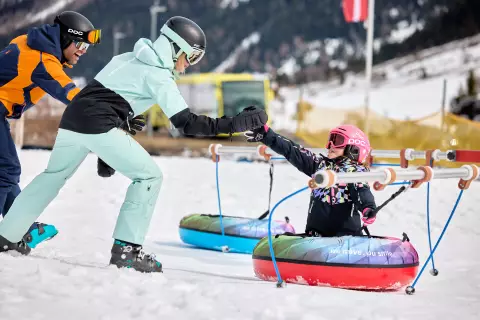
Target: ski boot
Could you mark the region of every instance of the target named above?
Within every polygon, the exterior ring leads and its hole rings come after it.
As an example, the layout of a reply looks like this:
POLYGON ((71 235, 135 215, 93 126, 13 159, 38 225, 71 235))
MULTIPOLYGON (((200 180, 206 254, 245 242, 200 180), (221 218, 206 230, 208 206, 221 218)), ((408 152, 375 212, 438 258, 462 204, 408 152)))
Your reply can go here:
POLYGON ((23 238, 30 248, 35 248, 39 244, 44 241, 52 239, 54 237, 58 234, 58 230, 52 225, 35 222, 30 228, 23 238))
POLYGON ((2 236, 0 236, 0 252, 15 251, 19 252, 23 255, 27 255, 31 252, 31 248, 25 243, 24 239, 16 243, 13 243, 8 240, 2 236))
POLYGON ((110 264, 115 265, 119 268, 131 268, 137 271, 146 273, 157 272, 162 272, 162 264, 156 260, 154 254, 146 254, 142 249, 141 245, 134 244, 118 240, 115 240, 113 246, 111 250, 111 255, 110 264))

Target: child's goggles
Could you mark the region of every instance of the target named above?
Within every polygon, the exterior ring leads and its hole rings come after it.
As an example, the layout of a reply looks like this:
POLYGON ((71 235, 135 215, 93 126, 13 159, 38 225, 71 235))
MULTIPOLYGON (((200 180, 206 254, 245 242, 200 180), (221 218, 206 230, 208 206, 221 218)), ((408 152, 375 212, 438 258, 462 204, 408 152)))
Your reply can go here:
POLYGON ((346 147, 348 141, 348 137, 340 133, 331 133, 329 136, 328 141, 326 147, 327 149, 331 147, 338 148, 345 148, 345 145, 346 147))

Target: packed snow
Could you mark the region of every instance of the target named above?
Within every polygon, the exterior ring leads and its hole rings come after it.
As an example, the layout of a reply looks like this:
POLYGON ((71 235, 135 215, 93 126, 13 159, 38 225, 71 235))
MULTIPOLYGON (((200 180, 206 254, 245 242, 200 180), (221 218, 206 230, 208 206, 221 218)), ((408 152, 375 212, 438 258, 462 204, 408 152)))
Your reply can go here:
MULTIPOLYGON (((369 319, 409 319, 477 319, 480 308, 480 274, 480 254, 477 246, 480 242, 478 203, 480 199, 480 184, 475 183, 466 191, 435 258, 436 265, 440 272, 438 277, 432 277, 427 270, 416 286, 417 292, 411 297, 403 292, 377 293, 290 284, 279 290, 273 282, 264 282, 254 276, 250 255, 224 253, 193 248, 182 243, 178 234, 178 225, 181 218, 189 213, 217 213, 215 181, 215 165, 211 160, 202 158, 156 157, 155 160, 164 172, 164 182, 145 245, 146 250, 155 252, 164 266, 163 274, 144 274, 108 266, 111 238, 117 215, 130 181, 118 173, 107 180, 96 175, 96 156, 91 154, 40 218, 41 222, 55 224, 60 231, 57 237, 41 245, 26 257, 0 253, 0 320, 35 319, 259 319, 369 319)), ((257 217, 266 210, 268 203, 268 164, 239 162, 223 159, 219 164, 221 195, 224 214, 257 217)), ((428 256, 425 205, 426 188, 422 187, 403 194, 381 211, 371 230, 374 234, 400 237, 405 230, 418 251, 422 264, 428 256)), ((437 239, 459 192, 456 180, 435 180, 432 184, 432 201, 431 205, 433 238, 437 239)), ((272 203, 306 185, 308 178, 287 163, 276 163, 272 203)), ((280 205, 275 215, 279 220, 288 215, 297 231, 304 231, 309 194, 304 192, 280 205)), ((23 151, 19 154, 23 167, 21 185, 24 186, 46 167, 49 151, 23 151)), ((392 188, 374 194, 379 205, 396 189, 392 188)))

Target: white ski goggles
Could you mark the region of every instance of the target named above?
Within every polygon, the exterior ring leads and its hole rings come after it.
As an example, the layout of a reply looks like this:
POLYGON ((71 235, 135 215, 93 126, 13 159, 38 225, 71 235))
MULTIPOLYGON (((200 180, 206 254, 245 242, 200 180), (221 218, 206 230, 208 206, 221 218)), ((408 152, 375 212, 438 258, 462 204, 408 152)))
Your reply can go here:
POLYGON ((205 50, 194 48, 193 47, 193 52, 188 56, 186 56, 187 60, 188 61, 190 65, 194 65, 198 63, 203 57, 205 53, 205 50))

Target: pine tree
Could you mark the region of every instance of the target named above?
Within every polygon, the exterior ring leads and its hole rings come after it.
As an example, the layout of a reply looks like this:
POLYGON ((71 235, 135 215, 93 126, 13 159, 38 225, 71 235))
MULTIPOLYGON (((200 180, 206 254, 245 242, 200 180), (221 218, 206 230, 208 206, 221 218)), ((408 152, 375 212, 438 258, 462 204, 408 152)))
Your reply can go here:
POLYGON ((459 99, 463 98, 466 94, 464 89, 462 84, 461 86, 460 84, 459 89, 457 94, 457 98, 459 99))
POLYGON ((477 95, 476 84, 476 80, 475 75, 473 70, 471 69, 469 72, 469 74, 467 80, 467 95, 469 96, 476 97, 477 95))

